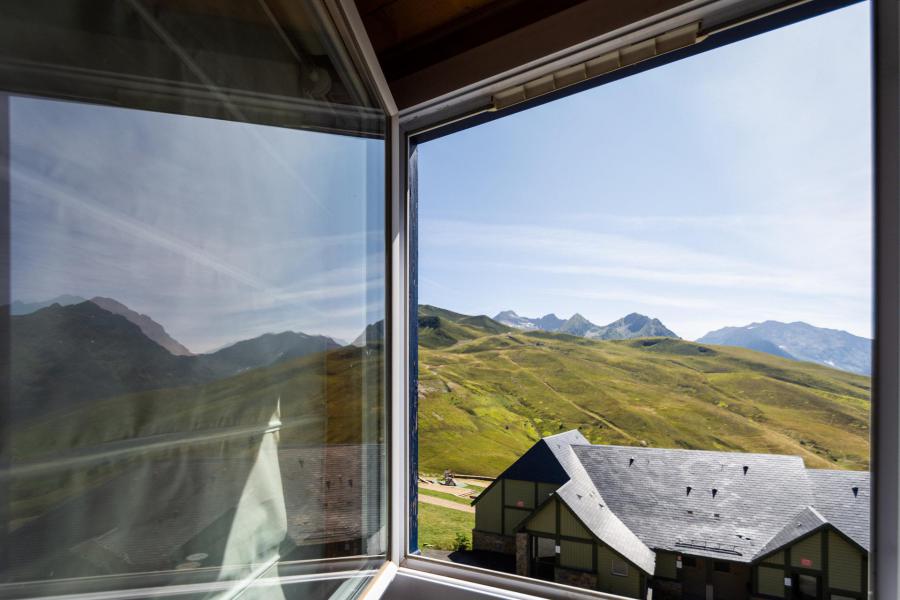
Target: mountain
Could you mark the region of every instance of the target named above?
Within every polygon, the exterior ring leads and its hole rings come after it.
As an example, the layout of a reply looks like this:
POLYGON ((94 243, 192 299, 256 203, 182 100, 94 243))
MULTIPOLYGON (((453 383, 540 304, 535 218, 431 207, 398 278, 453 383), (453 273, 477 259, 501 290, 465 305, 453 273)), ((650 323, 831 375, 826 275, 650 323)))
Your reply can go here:
MULTIPOLYGON (((571 317, 565 321, 557 331, 561 333, 582 337, 587 337, 591 334, 596 333, 600 328, 578 313, 576 313, 571 317)), ((590 337, 598 338, 595 334, 590 337)))
POLYGON ((803 322, 784 323, 772 320, 740 327, 727 327, 708 333, 696 341, 700 343, 743 347, 795 360, 813 362, 846 371, 863 375, 871 375, 871 340, 843 331, 816 327, 803 322))
POLYGON ((86 401, 151 390, 206 383, 340 347, 330 337, 293 332, 268 334, 235 343, 214 353, 199 355, 176 355, 148 335, 147 330, 155 337, 165 336, 165 330, 150 318, 136 313, 113 299, 97 298, 93 300, 65 306, 54 304, 27 314, 11 316, 11 403, 13 416, 27 419, 63 408, 70 409, 86 401))
POLYGON ((554 313, 550 313, 536 320, 536 324, 539 329, 552 332, 557 331, 561 328, 566 321, 557 317, 554 313))
POLYGON ((418 341, 420 346, 436 348, 451 346, 461 341, 478 339, 486 335, 502 334, 514 331, 511 327, 498 322, 484 315, 470 316, 428 305, 419 305, 417 322, 418 328, 418 341))
POLYGON ((137 313, 125 305, 111 298, 99 297, 94 297, 90 301, 111 313, 121 315, 139 327, 144 334, 174 355, 179 356, 191 356, 192 354, 187 348, 172 338, 162 326, 146 315, 137 313))
POLYGON ((676 334, 664 326, 659 320, 635 313, 630 314, 605 326, 596 325, 577 312, 567 320, 560 319, 552 313, 538 319, 523 317, 511 310, 499 312, 494 318, 495 321, 510 327, 523 330, 537 330, 563 333, 591 339, 607 340, 612 339, 628 339, 642 337, 666 337, 679 338, 676 334))
POLYGON ((67 295, 61 295, 49 300, 31 303, 27 303, 17 300, 12 302, 9 313, 13 316, 17 316, 29 314, 41 309, 57 304, 61 306, 65 306, 82 303, 87 300, 79 296, 67 295))
POLYGON ((493 320, 507 326, 519 329, 529 330, 558 331, 566 321, 551 313, 537 319, 519 316, 515 311, 508 310, 498 313, 493 320))
POLYGON ((287 331, 276 334, 268 333, 255 338, 238 342, 211 354, 200 355, 196 357, 198 363, 206 369, 220 377, 231 376, 249 370, 268 366, 284 361, 320 352, 325 352, 341 346, 329 337, 287 331))
POLYGON ((73 405, 89 399, 118 395, 139 391, 180 385, 209 377, 188 357, 175 356, 145 335, 137 325, 120 315, 114 314, 89 301, 65 306, 54 304, 25 315, 12 316, 10 320, 11 338, 11 406, 14 417, 28 417, 73 405))
POLYGON ((596 333, 591 333, 588 337, 595 339, 609 340, 654 337, 660 337, 679 338, 676 334, 667 328, 657 319, 634 313, 632 313, 599 329, 596 333))
MULTIPOLYGON (((800 455, 810 468, 867 469, 869 457, 870 378, 816 364, 800 362, 743 348, 708 345, 667 337, 613 340, 592 340, 538 330, 507 329, 498 333, 472 325, 471 317, 425 305, 419 313, 418 428, 420 470, 439 474, 445 469, 481 475, 496 475, 542 436, 578 427, 594 443, 800 455)), ((624 318, 621 324, 631 334, 656 327, 652 320, 624 318)))
POLYGON ((363 347, 367 345, 383 343, 384 337, 384 320, 380 320, 368 325, 364 331, 358 336, 354 340, 350 345, 357 347, 363 347))

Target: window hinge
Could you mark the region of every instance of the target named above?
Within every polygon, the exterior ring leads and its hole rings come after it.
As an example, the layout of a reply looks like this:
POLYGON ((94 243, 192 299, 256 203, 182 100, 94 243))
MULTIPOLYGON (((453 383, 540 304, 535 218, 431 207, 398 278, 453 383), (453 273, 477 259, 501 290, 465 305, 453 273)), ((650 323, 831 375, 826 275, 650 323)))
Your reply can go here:
POLYGON ((573 66, 566 67, 555 72, 497 93, 492 96, 492 110, 500 110, 530 99, 630 66, 657 56, 701 42, 707 36, 700 33, 700 21, 671 30, 652 38, 613 50, 573 66))

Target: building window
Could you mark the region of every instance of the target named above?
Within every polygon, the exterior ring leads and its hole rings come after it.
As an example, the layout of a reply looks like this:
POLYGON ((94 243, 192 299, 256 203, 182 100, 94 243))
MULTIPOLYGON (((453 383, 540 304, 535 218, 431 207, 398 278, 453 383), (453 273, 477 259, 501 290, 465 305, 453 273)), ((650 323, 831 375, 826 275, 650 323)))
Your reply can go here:
POLYGON ((714 570, 718 572, 730 573, 731 569, 730 563, 723 561, 714 561, 714 570))
MULTIPOLYGON (((9 294, 9 395, 2 420, 3 546, 17 549, 0 566, 1 582, 35 587, 66 579, 66 593, 111 593, 142 578, 161 584, 214 582, 216 592, 291 571, 288 563, 316 564, 321 559, 346 558, 351 572, 382 564, 386 550, 384 412, 384 115, 341 51, 341 40, 323 33, 333 27, 329 13, 306 3, 289 11, 269 11, 263 3, 118 2, 73 0, 64 6, 43 2, 6 2, 0 12, 0 170, 4 174, 0 195, 11 232, 4 240, 9 294)), ((303 584, 291 593, 316 596, 325 584, 303 584)))
POLYGON ((629 573, 629 568, 628 564, 624 560, 613 558, 611 561, 611 574, 616 576, 627 577, 629 573))

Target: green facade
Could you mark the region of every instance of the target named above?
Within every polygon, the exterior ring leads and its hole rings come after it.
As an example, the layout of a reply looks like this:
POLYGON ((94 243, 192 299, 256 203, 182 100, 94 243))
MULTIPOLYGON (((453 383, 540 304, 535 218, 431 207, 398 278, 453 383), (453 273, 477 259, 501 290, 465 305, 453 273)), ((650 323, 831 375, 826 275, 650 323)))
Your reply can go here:
POLYGON ((797 541, 783 550, 762 559, 759 565, 755 566, 753 575, 755 588, 759 595, 774 598, 790 598, 790 588, 785 586, 785 578, 791 578, 795 573, 820 574, 824 598, 853 598, 858 594, 860 598, 864 595, 866 587, 866 553, 834 530, 825 528, 797 541))
POLYGON ((502 491, 500 483, 492 486, 480 495, 478 501, 475 506, 475 529, 496 534, 502 534, 502 491))
POLYGON ((783 568, 775 567, 760 566, 756 568, 757 584, 758 593, 774 597, 783 598, 785 593, 784 578, 784 572, 783 568))
POLYGON ((580 542, 564 539, 560 541, 560 566, 567 568, 588 571, 592 571, 593 561, 594 544, 592 541, 584 542, 580 542))
POLYGON ((866 565, 863 554, 857 547, 851 544, 835 532, 828 532, 828 560, 829 584, 832 589, 836 589, 861 593, 866 565))
MULTIPOLYGON (((643 584, 641 571, 616 552, 597 539, 578 519, 567 506, 557 499, 547 502, 530 516, 524 523, 524 529, 532 535, 548 538, 554 538, 559 546, 559 567, 574 570, 593 572, 597 577, 597 590, 633 598, 640 598, 643 584), (626 570, 625 575, 613 574, 614 564, 626 570)), ((672 566, 674 570, 674 554, 672 554, 672 566)))
POLYGON ((502 535, 514 535, 516 528, 527 515, 558 488, 559 484, 507 479, 499 479, 480 495, 475 505, 475 530, 502 535))
POLYGON ((557 510, 556 505, 558 501, 554 500, 547 503, 537 511, 533 517, 529 521, 527 526, 529 530, 537 532, 546 533, 556 536, 556 518, 557 510))
POLYGON ((627 572, 625 576, 613 574, 613 562, 624 560, 621 556, 607 546, 598 543, 596 569, 598 581, 598 590, 609 593, 634 598, 641 598, 641 578, 640 571, 631 564, 627 564, 627 572))
POLYGON ((574 537, 584 539, 593 539, 593 534, 585 527, 581 523, 566 505, 561 505, 560 516, 560 532, 561 536, 574 537))
POLYGON ((822 567, 822 537, 823 533, 817 533, 802 540, 792 545, 790 553, 792 566, 812 570, 821 571, 822 567))
POLYGON ((533 512, 529 509, 522 509, 505 507, 504 512, 504 529, 503 534, 509 536, 515 535, 517 527, 533 512))
POLYGON ((536 491, 536 482, 507 479, 502 481, 505 487, 505 504, 512 507, 532 509, 535 507, 536 491))

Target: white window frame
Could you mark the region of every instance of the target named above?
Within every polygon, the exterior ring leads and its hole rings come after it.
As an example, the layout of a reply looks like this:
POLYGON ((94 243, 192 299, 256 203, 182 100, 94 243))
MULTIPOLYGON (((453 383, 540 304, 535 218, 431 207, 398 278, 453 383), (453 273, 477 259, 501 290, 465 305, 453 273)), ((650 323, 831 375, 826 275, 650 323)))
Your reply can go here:
MULTIPOLYGON (((388 117, 387 152, 390 237, 388 265, 389 275, 388 354, 390 365, 389 455, 390 459, 388 560, 362 596, 377 599, 397 575, 495 597, 610 598, 614 596, 422 557, 408 552, 411 478, 410 467, 409 340, 410 296, 410 191, 407 169, 412 137, 432 129, 466 119, 488 110, 492 95, 626 45, 654 37, 693 22, 702 21, 704 30, 721 30, 803 5, 814 9, 830 0, 691 0, 674 9, 402 111, 397 108, 353 0, 325 0, 345 15, 347 43, 355 47, 371 74, 388 117)), ((898 566, 898 541, 900 537, 900 480, 897 467, 900 462, 900 251, 900 98, 898 79, 900 56, 900 3, 896 0, 871 0, 873 19, 873 151, 875 235, 875 328, 871 433, 873 493, 872 506, 872 545, 869 563, 870 598, 889 600, 900 597, 900 570, 898 566)))
POLYGON ((622 559, 612 558, 611 561, 610 573, 614 576, 624 577, 628 577, 629 571, 627 562, 622 559), (617 567, 622 567, 618 569, 617 567))

